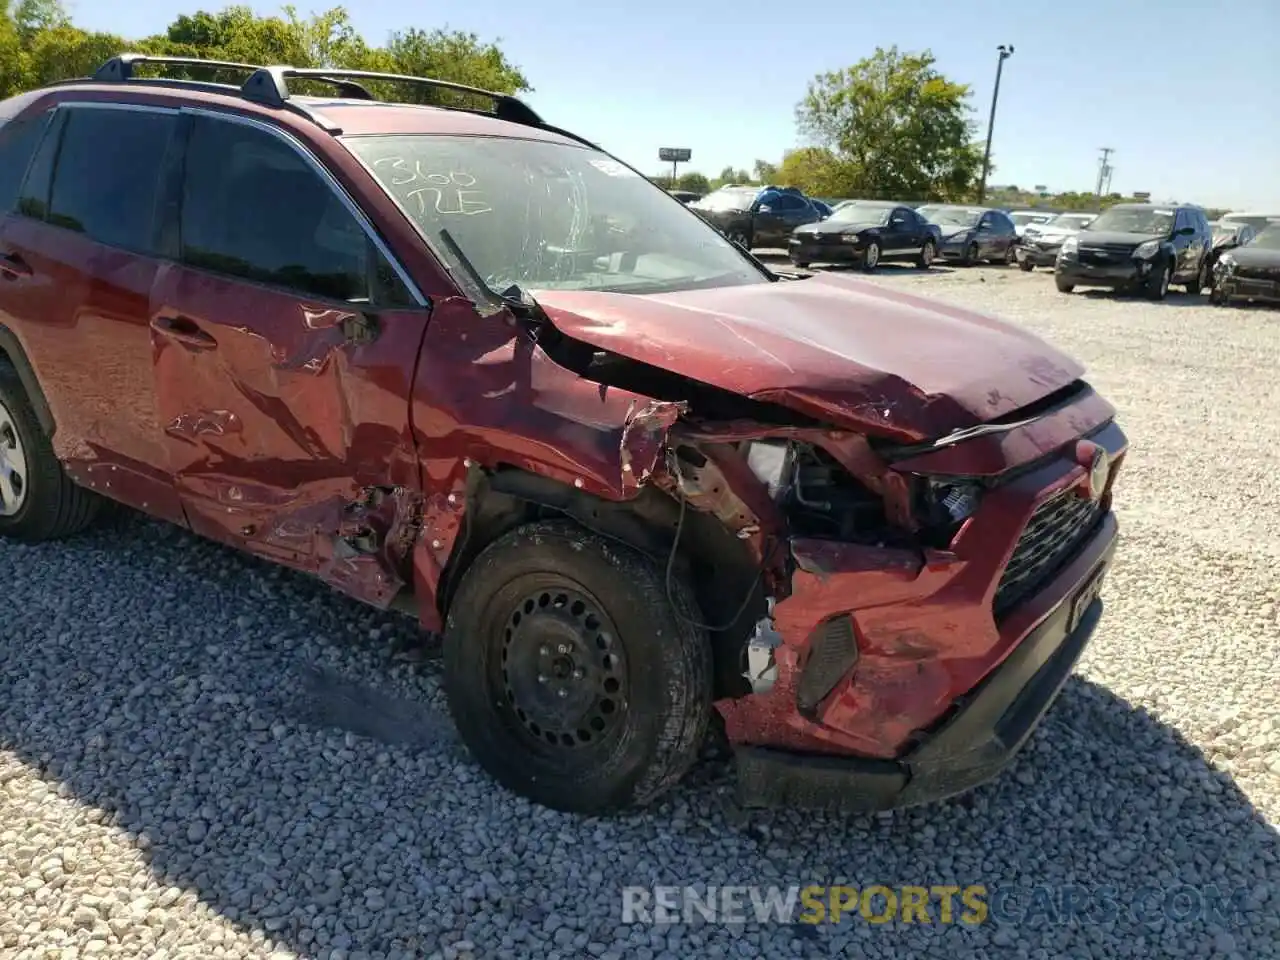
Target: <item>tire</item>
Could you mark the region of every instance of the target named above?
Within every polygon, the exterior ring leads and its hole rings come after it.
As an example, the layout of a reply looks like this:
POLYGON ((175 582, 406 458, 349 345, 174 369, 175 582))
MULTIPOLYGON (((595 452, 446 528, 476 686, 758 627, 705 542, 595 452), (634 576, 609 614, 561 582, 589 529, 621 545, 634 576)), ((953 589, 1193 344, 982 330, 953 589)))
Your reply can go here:
POLYGON ((915 263, 918 268, 924 270, 930 269, 936 256, 936 246, 933 240, 929 238, 923 246, 921 252, 917 257, 915 263))
POLYGON ((1215 284, 1210 287, 1208 300, 1211 305, 1220 306, 1227 306, 1228 300, 1219 287, 1215 284))
POLYGON ((739 245, 749 252, 752 248, 752 240, 750 236, 747 232, 740 230, 733 230, 726 235, 730 241, 739 245))
POLYGON ((1007 266, 1013 265, 1018 263, 1016 255, 1016 248, 1014 244, 1010 244, 1007 248, 1004 256, 1000 262, 1007 266))
POLYGON ((880 262, 881 250, 879 243, 873 240, 869 242, 862 259, 862 268, 867 272, 874 272, 877 268, 880 262))
POLYGON ((6 360, 0 359, 0 537, 33 543, 65 538, 80 532, 92 523, 101 508, 102 500, 95 494, 75 484, 66 473, 53 451, 49 438, 41 427, 16 371, 6 360))
POLYGON ((1209 273, 1209 264, 1207 258, 1202 263, 1194 279, 1185 285, 1185 289, 1187 293, 1193 296, 1197 296, 1206 288, 1211 286, 1211 277, 1209 273))
POLYGON ((979 258, 980 250, 977 243, 973 241, 966 249, 962 260, 962 264, 967 267, 976 265, 979 258))
POLYGON ((810 266, 810 262, 806 261, 800 261, 792 260, 793 265, 798 268, 802 269, 806 269, 810 266))
POLYGON ((1020 270, 1024 272, 1032 272, 1034 269, 1034 264, 1028 260, 1021 260, 1018 264, 1020 270))
POLYGON ((1073 292, 1075 288, 1074 284, 1059 277, 1055 277, 1055 284, 1059 292, 1069 294, 1073 292))
POLYGON ((648 803, 680 780, 697 758, 712 712, 711 652, 705 633, 687 621, 697 611, 689 587, 677 580, 668 594, 662 568, 638 552, 561 519, 524 525, 489 545, 468 569, 448 610, 444 641, 444 681, 450 709, 464 742, 485 770, 507 788, 547 807, 580 814, 605 814, 648 803))
POLYGON ((1167 296, 1173 271, 1172 261, 1165 261, 1159 272, 1152 274, 1148 277, 1143 291, 1147 299, 1158 302, 1164 300, 1167 296))

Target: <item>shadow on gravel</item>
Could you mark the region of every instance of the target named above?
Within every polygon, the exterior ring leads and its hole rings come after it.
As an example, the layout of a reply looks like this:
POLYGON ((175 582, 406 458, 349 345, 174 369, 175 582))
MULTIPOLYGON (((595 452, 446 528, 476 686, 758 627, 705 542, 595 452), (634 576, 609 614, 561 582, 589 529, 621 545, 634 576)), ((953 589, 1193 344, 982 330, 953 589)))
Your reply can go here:
POLYGON ((1193 295, 1171 289, 1163 301, 1155 302, 1138 293, 1126 293, 1103 289, 1089 289, 1078 291, 1074 294, 1092 300, 1149 303, 1153 306, 1168 307, 1204 307, 1210 305, 1206 294, 1193 295))
POLYGON ((1173 730, 1098 686, 1075 678, 1016 765, 995 782, 950 803, 877 817, 845 818, 788 811, 744 812, 733 805, 731 774, 723 764, 705 763, 655 809, 613 820, 581 820, 536 808, 492 785, 460 750, 444 710, 436 662, 388 663, 387 647, 415 635, 411 620, 368 610, 312 581, 140 518, 128 516, 68 544, 32 548, 0 543, 0 558, 22 600, 0 635, 0 745, 65 794, 103 811, 142 848, 157 883, 190 889, 210 909, 243 929, 265 931, 262 947, 324 957, 336 948, 375 957, 474 954, 481 956, 706 956, 804 956, 976 952, 1016 944, 1026 956, 1207 954, 1216 947, 1259 956, 1272 946, 1277 870, 1277 838, 1233 782, 1173 730), (871 925, 852 916, 840 925, 622 925, 622 886, 659 884, 987 885, 988 889, 1076 884, 1117 887, 1121 905, 1142 887, 1209 884, 1250 889, 1239 926, 1146 924, 1124 914, 1108 923, 871 925))

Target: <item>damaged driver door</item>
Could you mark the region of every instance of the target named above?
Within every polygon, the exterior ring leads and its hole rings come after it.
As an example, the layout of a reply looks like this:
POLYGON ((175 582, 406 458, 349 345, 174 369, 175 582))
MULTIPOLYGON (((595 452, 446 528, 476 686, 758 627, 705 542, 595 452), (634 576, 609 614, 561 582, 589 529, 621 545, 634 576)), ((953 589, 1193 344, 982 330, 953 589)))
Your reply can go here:
POLYGON ((299 142, 275 127, 253 120, 192 110, 184 113, 185 163, 167 215, 169 261, 158 273, 149 303, 156 397, 174 484, 194 531, 320 576, 336 587, 381 607, 391 602, 402 583, 419 482, 409 418, 412 375, 429 316, 423 298, 342 189, 299 142))

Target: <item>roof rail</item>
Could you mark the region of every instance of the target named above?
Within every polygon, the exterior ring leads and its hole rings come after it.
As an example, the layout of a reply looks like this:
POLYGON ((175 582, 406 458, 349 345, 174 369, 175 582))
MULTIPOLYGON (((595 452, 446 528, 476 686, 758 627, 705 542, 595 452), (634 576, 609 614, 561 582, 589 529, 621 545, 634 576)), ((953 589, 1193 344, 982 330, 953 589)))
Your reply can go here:
POLYGON ((136 64, 146 63, 179 66, 202 67, 208 69, 240 70, 251 74, 261 68, 256 65, 227 61, 206 60, 202 58, 175 56, 159 56, 135 53, 125 53, 113 57, 96 70, 91 79, 101 82, 120 82, 134 79, 134 68, 136 64))
MULTIPOLYGON (((512 96, 461 84, 429 78, 371 71, 321 68, 298 68, 290 66, 278 65, 258 69, 247 79, 241 89, 241 93, 246 99, 269 106, 280 107, 285 106, 291 95, 288 86, 288 79, 303 79, 338 85, 341 90, 350 81, 368 80, 400 83, 467 94, 488 99, 494 104, 494 114, 497 118, 529 126, 544 126, 541 117, 524 102, 512 96)), ((362 98, 373 99, 372 94, 362 98)))

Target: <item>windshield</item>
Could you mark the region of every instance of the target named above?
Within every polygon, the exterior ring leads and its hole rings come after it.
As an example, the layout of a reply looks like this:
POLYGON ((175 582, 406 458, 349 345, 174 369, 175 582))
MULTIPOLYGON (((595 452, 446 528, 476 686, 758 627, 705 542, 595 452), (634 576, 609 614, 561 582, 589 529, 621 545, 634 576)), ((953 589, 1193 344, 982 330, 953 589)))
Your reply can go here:
POLYGON ((854 202, 844 205, 834 210, 828 220, 835 222, 849 222, 882 225, 887 224, 890 214, 894 207, 890 205, 886 205, 854 202))
POLYGON ((397 135, 352 137, 345 141, 420 230, 433 249, 455 270, 478 276, 492 293, 504 293, 512 287, 649 293, 768 282, 768 277, 712 227, 658 187, 615 160, 589 148, 531 140, 467 136, 397 135))
POLYGON ((1175 218, 1174 211, 1170 209, 1148 208, 1112 208, 1099 215, 1087 228, 1090 232, 1114 232, 1147 235, 1166 235, 1172 231, 1175 218))
POLYGON ((976 225, 985 210, 980 208, 968 208, 941 206, 939 207, 921 207, 916 211, 935 224, 969 227, 976 225))
POLYGON ((706 210, 723 212, 727 211, 748 210, 754 201, 759 191, 755 189, 730 188, 717 190, 701 198, 696 202, 698 207, 706 210))
POLYGON ((1253 240, 1248 243, 1247 249, 1258 248, 1273 250, 1280 250, 1280 225, 1273 225, 1256 234, 1253 240))
POLYGON ((1050 222, 1053 218, 1052 214, 1029 212, 1016 212, 1009 215, 1016 226, 1022 226, 1030 224, 1040 224, 1050 222))

